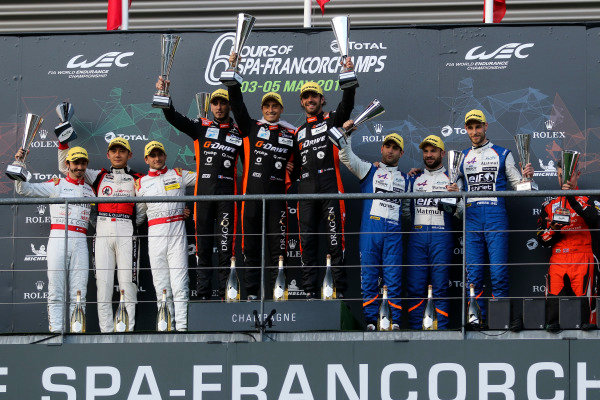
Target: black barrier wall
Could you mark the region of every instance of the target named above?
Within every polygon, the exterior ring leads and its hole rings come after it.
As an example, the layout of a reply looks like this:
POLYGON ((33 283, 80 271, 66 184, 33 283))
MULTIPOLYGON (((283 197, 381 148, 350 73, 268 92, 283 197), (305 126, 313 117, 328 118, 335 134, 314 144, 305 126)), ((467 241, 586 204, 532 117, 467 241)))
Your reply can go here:
MULTIPOLYGON (((400 162, 403 171, 423 165, 418 144, 427 134, 443 136, 447 149, 461 150, 470 146, 463 124, 464 113, 476 107, 485 111, 489 124, 488 136, 494 143, 515 151, 513 136, 517 133, 532 133, 532 160, 540 189, 557 189, 555 163, 564 148, 582 151, 580 187, 595 189, 600 161, 600 111, 598 75, 600 71, 600 28, 584 25, 491 26, 358 29, 351 31, 351 51, 360 81, 354 115, 376 97, 386 106, 385 115, 362 126, 352 139, 355 152, 364 159, 378 161, 381 141, 389 132, 398 132, 405 138, 405 153, 400 162)), ((66 99, 75 105, 74 125, 79 136, 76 143, 90 152, 92 169, 107 166, 106 145, 115 135, 128 138, 135 153, 130 165, 139 172, 147 169, 142 158, 144 144, 151 139, 163 142, 168 152, 167 165, 194 169, 193 142, 166 123, 161 111, 150 107, 154 86, 160 67, 159 32, 32 36, 5 36, 0 39, 3 95, 0 99, 0 167, 12 162, 28 111, 46 118, 32 147, 29 162, 35 183, 59 176, 56 161, 57 142, 52 128, 59 123, 53 108, 66 99)), ((242 71, 246 104, 255 117, 260 116, 259 101, 264 93, 273 90, 282 94, 285 108, 283 118, 293 124, 301 125, 303 118, 298 99, 300 85, 307 80, 318 80, 324 87, 329 109, 334 109, 342 96, 336 85, 339 68, 334 37, 331 31, 311 30, 253 31, 243 51, 242 71)), ((1 209, 0 252, 5 255, 0 263, 0 331, 46 331, 45 306, 47 294, 45 247, 49 228, 49 207, 29 205, 1 209)), ((225 66, 234 35, 229 32, 184 32, 171 73, 171 93, 176 109, 195 117, 194 93, 213 90, 219 87, 218 76, 225 66)), ((511 272, 511 296, 543 296, 546 253, 532 238, 542 199, 508 200, 511 233, 510 252, 511 272)), ((150 330, 154 323, 154 305, 145 302, 155 299, 149 270, 141 270, 137 327, 150 330)), ((300 264, 295 204, 288 204, 290 227, 288 254, 291 266, 300 264)), ((359 232, 360 202, 348 202, 346 232, 359 232)), ((358 265, 357 235, 347 234, 347 265, 358 265)), ((451 271, 450 296, 460 296, 462 272, 458 266, 451 271)), ((360 298, 359 268, 351 268, 349 297, 360 298)), ((359 191, 358 181, 342 166, 342 176, 347 192, 359 191)), ((14 197, 13 185, 4 175, 0 179, 0 196, 14 197)), ((290 272, 292 294, 302 296, 297 270, 290 272)), ((87 300, 95 302, 95 281, 91 274, 87 300)), ((88 307, 89 330, 94 330, 95 307, 88 307)), ((459 237, 454 250, 458 265, 462 261, 459 237)), ((458 301, 454 307, 453 320, 458 321, 458 301)), ((141 268, 150 268, 145 256, 141 268)))

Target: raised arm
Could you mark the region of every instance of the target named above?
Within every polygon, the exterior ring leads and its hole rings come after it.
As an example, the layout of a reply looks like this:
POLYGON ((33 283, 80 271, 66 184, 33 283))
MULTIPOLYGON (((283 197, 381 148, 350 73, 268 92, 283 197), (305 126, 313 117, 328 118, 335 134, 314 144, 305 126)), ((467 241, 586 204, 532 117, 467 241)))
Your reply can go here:
POLYGON ((518 169, 515 162, 512 152, 508 151, 505 162, 505 170, 507 178, 512 188, 516 189, 517 185, 521 180, 521 174, 518 169))
POLYGON ((339 153, 339 158, 342 163, 356 176, 362 181, 366 177, 370 170, 373 165, 372 163, 363 160, 359 157, 352 151, 351 144, 351 137, 348 137, 346 144, 342 143, 342 147, 339 153))
POLYGON ((249 131, 251 127, 254 122, 250 116, 246 107, 243 99, 243 95, 241 89, 241 85, 237 84, 228 87, 229 98, 231 109, 233 113, 235 121, 241 131, 243 136, 247 136, 249 131))

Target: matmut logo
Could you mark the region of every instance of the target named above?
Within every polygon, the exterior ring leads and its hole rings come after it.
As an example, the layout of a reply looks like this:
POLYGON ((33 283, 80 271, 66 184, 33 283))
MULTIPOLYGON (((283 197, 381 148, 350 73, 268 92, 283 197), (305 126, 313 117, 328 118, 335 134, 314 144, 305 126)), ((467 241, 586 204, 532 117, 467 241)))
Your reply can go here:
POLYGON ((74 69, 79 68, 79 69, 98 68, 107 68, 114 65, 121 68, 129 65, 129 63, 124 61, 125 59, 134 55, 134 52, 108 52, 103 54, 91 61, 86 58, 82 60, 85 56, 81 54, 73 57, 69 60, 66 67, 70 69, 74 69))
POLYGON ((483 46, 477 46, 469 50, 465 56, 465 60, 479 60, 502 59, 509 59, 514 56, 514 57, 523 59, 528 57, 530 55, 524 53, 524 50, 533 47, 535 43, 509 43, 501 46, 491 53, 486 53, 486 51, 479 51, 483 46))

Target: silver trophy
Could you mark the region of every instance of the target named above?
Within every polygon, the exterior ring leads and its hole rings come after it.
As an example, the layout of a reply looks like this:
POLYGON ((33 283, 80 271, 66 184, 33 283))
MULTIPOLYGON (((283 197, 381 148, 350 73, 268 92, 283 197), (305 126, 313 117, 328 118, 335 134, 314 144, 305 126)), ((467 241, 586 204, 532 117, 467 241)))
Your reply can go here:
MULTIPOLYGON (((564 150, 562 153, 562 174, 561 185, 569 182, 577 170, 578 162, 580 156, 580 152, 572 150, 564 150)), ((566 200, 563 196, 561 203, 561 207, 555 210, 553 214, 552 221, 557 224, 562 225, 570 225, 570 211, 566 207, 566 200)))
POLYGON ((242 13, 238 14, 235 40, 232 50, 237 56, 234 64, 221 74, 220 81, 227 86, 233 86, 237 84, 241 84, 243 82, 243 78, 238 74, 239 56, 241 51, 253 27, 256 20, 255 17, 248 14, 242 13))
POLYGON ((63 102, 56 106, 56 112, 58 116, 60 121, 59 125, 55 127, 54 131, 57 137, 59 142, 63 143, 67 143, 77 138, 77 136, 70 122, 74 112, 72 104, 67 102, 63 102))
MULTIPOLYGON (((448 161, 447 171, 449 179, 449 184, 456 184, 460 176, 460 168, 462 164, 464 159, 464 155, 461 151, 451 150, 447 154, 447 163, 448 161)), ((438 209, 447 213, 454 214, 457 208, 458 198, 442 198, 438 203, 438 209)))
MULTIPOLYGON (((350 21, 349 16, 333 17, 331 23, 332 27, 338 46, 338 50, 340 54, 342 62, 345 63, 347 58, 349 57, 349 39, 350 21)), ((355 71, 347 69, 344 65, 339 76, 339 84, 342 89, 357 87, 359 86, 355 71)))
MULTIPOLYGON (((520 158, 521 164, 523 167, 530 163, 530 148, 531 134, 515 134, 515 140, 518 153, 520 158)), ((526 191, 537 190, 538 188, 537 184, 530 178, 523 177, 516 187, 516 191, 526 191)))
POLYGON ((11 164, 7 166, 6 174, 11 180, 28 181, 32 175, 26 168, 26 158, 32 143, 43 121, 43 118, 34 114, 28 113, 26 116, 26 122, 25 129, 23 133, 23 139, 20 148, 26 151, 22 160, 15 161, 11 164))
POLYGON ((170 108, 171 104, 171 99, 168 92, 167 82, 173 62, 175 53, 181 38, 180 36, 172 34, 163 34, 161 37, 161 74, 164 84, 164 90, 157 91, 154 96, 152 106, 156 108, 170 108))
POLYGON ((333 127, 328 131, 329 139, 340 149, 342 143, 345 142, 345 137, 355 130, 359 125, 376 117, 384 113, 386 111, 378 99, 374 99, 369 105, 354 121, 353 125, 350 129, 344 130, 343 128, 333 127))
POLYGON ((195 97, 198 111, 198 118, 200 119, 201 118, 208 119, 209 112, 210 98, 210 93, 204 92, 199 92, 201 93, 196 93, 195 97))

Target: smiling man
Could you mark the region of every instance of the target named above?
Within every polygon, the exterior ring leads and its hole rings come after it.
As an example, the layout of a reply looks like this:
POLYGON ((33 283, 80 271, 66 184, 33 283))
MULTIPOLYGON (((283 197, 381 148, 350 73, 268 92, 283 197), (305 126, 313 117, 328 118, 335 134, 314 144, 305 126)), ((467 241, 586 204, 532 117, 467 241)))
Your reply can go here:
MULTIPOLYGON (((389 303, 392 307, 392 329, 399 330, 402 312, 400 304, 402 272, 402 215, 407 215, 408 201, 397 199, 363 199, 363 206, 359 246, 361 265, 361 286, 363 297, 363 310, 367 330, 374 331, 377 324, 379 305, 380 282, 388 287, 389 303)), ((361 182, 361 192, 366 193, 405 193, 408 189, 408 180, 406 175, 398 170, 398 161, 403 154, 404 141, 398 133, 391 133, 385 137, 381 149, 381 162, 373 163, 361 160, 351 149, 351 136, 347 137, 347 144, 342 143, 342 148, 339 153, 340 160, 361 182)), ((344 125, 345 130, 351 129, 353 121, 349 120, 344 125)))
MULTIPOLYGON (((124 291, 127 312, 129 317, 129 329, 133 331, 135 324, 135 309, 137 301, 137 242, 134 238, 134 226, 133 221, 135 208, 133 203, 99 203, 98 208, 96 235, 94 242, 94 259, 97 291, 98 313, 100 329, 104 333, 113 331, 113 306, 112 301, 114 289, 114 275, 116 266, 119 289, 124 291)), ((132 156, 131 148, 128 140, 121 137, 115 137, 109 142, 107 150, 107 157, 111 165, 110 169, 85 169, 85 181, 91 185, 98 197, 135 197, 134 181, 144 175, 133 171, 127 165, 132 156)), ((59 171, 64 174, 69 173, 66 159, 68 152, 68 144, 59 143, 58 158, 59 171)))
MULTIPOLYGON (((506 211, 504 197, 469 197, 465 206, 466 220, 466 263, 468 284, 474 284, 477 299, 483 294, 484 267, 486 263, 486 251, 489 256, 489 265, 492 287, 492 296, 496 298, 509 296, 508 253, 508 216, 506 211)), ((505 191, 511 185, 514 189, 521 179, 521 175, 510 150, 494 145, 487 137, 488 124, 483 111, 474 109, 465 114, 465 125, 472 147, 463 151, 465 156, 461 168, 462 177, 465 188, 468 192, 485 191, 505 191)), ((533 167, 528 163, 522 170, 523 175, 528 178, 533 177, 533 167)), ((486 306, 483 300, 478 300, 485 321, 486 306)), ((449 185, 449 191, 459 191, 457 184, 449 185)))

